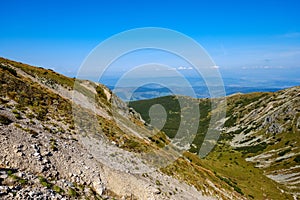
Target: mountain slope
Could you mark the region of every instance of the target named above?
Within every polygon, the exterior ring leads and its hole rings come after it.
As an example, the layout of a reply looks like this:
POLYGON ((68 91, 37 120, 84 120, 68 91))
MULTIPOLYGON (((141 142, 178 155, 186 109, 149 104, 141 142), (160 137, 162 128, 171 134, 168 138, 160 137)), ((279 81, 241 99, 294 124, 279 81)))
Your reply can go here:
MULTIPOLYGON (((232 95, 227 98, 227 117, 218 142, 215 148, 205 159, 199 160, 193 160, 194 156, 191 154, 185 155, 191 160, 199 165, 215 172, 220 178, 236 188, 235 189, 249 198, 262 199, 286 199, 294 197, 299 198, 300 191, 299 182, 300 178, 299 169, 299 139, 300 91, 300 87, 292 88, 272 93, 260 93, 240 94, 232 95)), ((162 129, 169 137, 173 138, 180 121, 180 114, 182 109, 178 103, 178 97, 168 96, 154 99, 131 102, 130 105, 136 110, 141 113, 142 118, 149 123, 151 122, 148 112, 152 105, 160 104, 165 107, 168 119, 162 129)), ((189 150, 192 153, 198 153, 207 131, 210 118, 211 109, 209 99, 200 99, 198 100, 186 98, 186 101, 194 102, 198 101, 201 115, 197 134, 189 150)))
POLYGON ((69 78, 50 70, 35 67, 5 59, 0 57, 0 102, 0 194, 1 198, 12 199, 36 198, 41 199, 75 199, 79 198, 98 199, 206 199, 210 198, 227 199, 240 199, 245 198, 209 169, 194 164, 184 157, 179 158, 176 162, 160 169, 155 167, 158 161, 167 161, 172 156, 169 152, 159 151, 165 146, 169 144, 170 140, 164 133, 145 125, 139 114, 130 108, 103 85, 87 81, 69 78), (184 173, 175 171, 172 175, 169 170, 173 165, 184 169, 184 173), (192 181, 187 181, 186 177, 193 177, 192 181), (157 155, 149 158, 142 155, 157 155), (75 85, 76 91, 72 90, 75 85))
POLYGON ((0 58, 0 166, 0 198, 11 199, 37 198, 42 199, 75 199, 79 198, 98 199, 207 199, 211 198, 224 199, 291 199, 299 196, 298 174, 299 166, 298 150, 299 118, 299 87, 292 88, 275 93, 255 93, 244 95, 233 95, 227 98, 227 118, 219 141, 214 150, 203 160, 194 154, 199 151, 208 127, 211 112, 209 99, 195 99, 184 97, 166 97, 144 101, 132 102, 129 107, 103 85, 84 80, 78 80, 66 77, 51 70, 35 67, 5 59, 0 58), (198 132, 190 148, 190 152, 186 151, 181 156, 165 149, 172 146, 180 117, 180 107, 177 99, 184 99, 184 112, 189 112, 191 104, 199 103, 200 117, 198 132), (169 119, 161 132, 151 126, 148 111, 152 104, 163 104, 169 119))
MULTIPOLYGON (((300 187, 299 161, 300 151, 299 147, 300 145, 299 137, 300 133, 300 87, 295 87, 289 89, 280 91, 275 93, 269 93, 261 94, 258 100, 251 102, 244 106, 243 102, 235 103, 235 108, 232 108, 232 115, 235 120, 232 120, 232 124, 228 124, 228 126, 224 131, 224 135, 232 135, 233 137, 230 141, 231 146, 243 154, 247 161, 254 163, 256 167, 262 169, 265 175, 286 187, 288 191, 299 197, 300 187), (232 134, 234 129, 235 134, 232 134)), ((240 98, 236 96, 232 98, 240 98)))

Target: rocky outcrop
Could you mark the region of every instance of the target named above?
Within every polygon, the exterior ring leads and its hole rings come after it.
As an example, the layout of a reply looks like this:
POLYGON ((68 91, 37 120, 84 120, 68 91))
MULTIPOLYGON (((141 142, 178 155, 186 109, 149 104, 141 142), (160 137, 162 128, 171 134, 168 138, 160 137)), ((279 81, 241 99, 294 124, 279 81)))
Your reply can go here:
MULTIPOLYGON (((223 135, 230 134, 234 137, 228 141, 232 147, 239 149, 247 156, 246 160, 255 163, 256 167, 263 169, 266 176, 283 185, 289 193, 293 194, 295 198, 299 198, 300 189, 299 185, 300 175, 298 172, 299 166, 299 162, 296 161, 298 156, 300 159, 299 138, 299 129, 296 127, 300 117, 300 87, 295 87, 272 93, 262 93, 252 98, 254 99, 242 107, 235 107, 231 108, 232 116, 238 116, 235 123, 225 128, 223 135)), ((248 95, 244 95, 246 100, 247 96, 248 95)))

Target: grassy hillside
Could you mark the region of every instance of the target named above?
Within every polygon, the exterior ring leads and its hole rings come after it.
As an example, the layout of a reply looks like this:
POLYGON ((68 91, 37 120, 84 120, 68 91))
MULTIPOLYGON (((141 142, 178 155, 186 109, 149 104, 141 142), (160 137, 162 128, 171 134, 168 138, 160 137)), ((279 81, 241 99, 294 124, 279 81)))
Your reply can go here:
MULTIPOLYGON (((158 104, 164 107, 166 111, 167 115, 167 119, 165 124, 161 130, 166 133, 170 138, 174 138, 177 133, 178 129, 180 125, 181 121, 182 112, 194 112, 188 109, 189 104, 199 104, 199 108, 200 116, 198 124, 198 128, 196 137, 195 137, 190 150, 192 152, 199 152, 199 150, 203 141, 209 125, 210 120, 211 102, 207 99, 193 99, 188 97, 178 96, 167 96, 164 97, 146 100, 136 101, 130 102, 129 105, 133 107, 136 111, 140 113, 142 117, 147 123, 151 123, 151 120, 149 116, 149 112, 148 112, 152 105, 158 104), (183 108, 181 108, 180 101, 182 102, 183 108)), ((197 123, 196 121, 191 122, 189 117, 186 122, 181 123, 190 123, 193 125, 196 125, 192 123, 197 123)), ((155 116, 158 118, 160 116, 155 116)))
MULTIPOLYGON (((204 159, 200 160, 197 156, 193 156, 192 162, 197 163, 201 166, 214 171, 220 179, 224 181, 241 193, 250 198, 261 199, 269 198, 272 199, 282 199, 284 194, 284 199, 291 198, 287 193, 291 193, 297 196, 300 190, 299 185, 300 175, 298 171, 300 151, 299 148, 299 140, 300 129, 299 125, 300 107, 300 87, 293 88, 273 93, 259 93, 241 94, 233 95, 227 98, 227 114, 223 129, 217 145, 211 153, 204 159), (283 194, 280 190, 287 191, 283 194)), ((148 112, 152 105, 161 104, 166 110, 168 114, 166 124, 162 129, 166 134, 172 138, 175 133, 180 122, 180 108, 176 97, 172 96, 132 102, 129 104, 140 113, 147 123, 151 123, 148 112)), ((186 98, 186 101, 198 101, 201 115, 199 122, 198 134, 192 144, 189 151, 192 153, 186 153, 187 158, 198 152, 200 148, 207 130, 210 118, 210 99, 194 99, 186 98)), ((173 171, 175 167, 171 167, 169 173, 173 171)), ((191 181, 191 176, 186 180, 191 181)))
MULTIPOLYGON (((78 127, 75 126, 73 116, 73 109, 75 109, 81 114, 80 119, 82 124, 90 124, 89 121, 94 118, 94 113, 87 109, 77 106, 67 99, 49 89, 47 89, 36 82, 34 82, 28 78, 17 74, 15 68, 19 68, 28 73, 39 80, 44 79, 45 85, 50 86, 55 89, 59 85, 65 87, 67 89, 71 87, 75 80, 64 76, 50 70, 35 67, 1 58, 0 59, 0 63, 3 62, 0 66, 0 79, 1 83, 0 88, 1 93, 0 94, 2 101, 7 98, 15 101, 16 105, 14 106, 15 114, 20 113, 30 116, 30 118, 40 120, 46 123, 52 119, 63 122, 65 124, 69 126, 68 130, 75 134, 78 127)), ((132 151, 147 151, 149 145, 140 139, 128 134, 126 135, 122 129, 118 128, 118 125, 113 121, 97 115, 98 124, 94 127, 87 127, 86 132, 95 129, 104 134, 111 140, 115 142, 120 143, 120 147, 132 151)), ((89 97, 97 95, 82 86, 81 86, 83 93, 88 95, 89 97)))
MULTIPOLYGON (((173 96, 134 102, 129 105, 141 113, 142 117, 146 122, 151 123, 148 111, 152 105, 161 104, 166 111, 167 121, 162 130, 153 135, 156 130, 140 121, 138 114, 115 96, 116 105, 112 103, 111 97, 113 94, 100 84, 66 77, 51 70, 30 66, 25 64, 0 58, 0 102, 5 114, 0 113, 0 122, 3 127, 13 126, 37 138, 40 134, 35 127, 38 123, 43 133, 47 135, 50 150, 61 153, 64 148, 64 140, 78 141, 79 136, 90 137, 94 133, 101 138, 105 136, 114 147, 134 153, 146 153, 166 147, 175 136, 181 120, 181 116, 193 111, 192 105, 199 105, 200 115, 199 122, 192 118, 182 123, 189 125, 199 124, 196 136, 188 152, 171 164, 159 170, 165 174, 172 176, 193 186, 203 194, 225 199, 292 199, 291 195, 280 191, 298 192, 298 184, 289 185, 266 177, 281 173, 280 170, 290 170, 283 173, 297 173, 297 164, 300 159, 298 154, 299 114, 299 88, 289 90, 276 93, 256 93, 245 95, 235 95, 227 99, 228 104, 226 121, 219 142, 213 151, 204 160, 195 155, 199 150, 207 131, 211 113, 211 103, 209 99, 197 99, 173 96), (82 102, 74 103, 70 97, 74 84, 77 84, 78 92, 85 97, 82 102), (95 98, 98 115, 88 108, 79 104, 88 102, 90 98, 95 98), (80 115, 80 121, 74 122, 73 114, 74 108, 80 115), (270 159, 270 166, 264 166, 264 152, 270 159), (96 124, 91 123, 92 118, 96 118, 96 124), (8 113, 14 117, 8 117, 8 113), (259 137, 259 141, 253 140, 259 137)), ((156 180, 150 174, 144 173, 139 178, 147 178, 155 184, 159 191, 167 187, 167 183, 156 180)), ((169 197, 181 192, 174 187, 171 192, 161 191, 156 193, 169 197)), ((82 194, 82 189, 75 188, 78 195, 82 194)), ((155 118, 163 120, 162 116, 154 114, 155 118)), ((53 176, 51 182, 57 181, 53 176)), ((297 174, 293 177, 297 182, 297 174)))

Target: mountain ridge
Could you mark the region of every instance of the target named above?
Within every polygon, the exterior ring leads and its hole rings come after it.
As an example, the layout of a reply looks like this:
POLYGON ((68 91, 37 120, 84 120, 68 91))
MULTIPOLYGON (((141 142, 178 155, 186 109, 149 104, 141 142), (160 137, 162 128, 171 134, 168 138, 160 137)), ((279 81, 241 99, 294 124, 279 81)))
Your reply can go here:
MULTIPOLYGON (((261 169, 264 175, 286 187, 284 190, 293 194, 295 199, 299 194, 299 186, 297 185, 300 179, 298 172, 299 139, 298 138, 300 131, 299 127, 300 87, 296 86, 291 88, 272 93, 273 92, 259 92, 247 94, 238 94, 227 97, 227 115, 225 120, 224 127, 221 132, 220 138, 214 150, 205 159, 208 163, 210 169, 215 167, 211 164, 211 160, 217 161, 216 159, 220 160, 224 154, 229 158, 225 158, 219 164, 228 167, 228 163, 232 163, 238 165, 237 163, 246 161, 254 163, 255 168, 261 169), (234 155, 236 155, 231 157, 229 152, 234 155), (269 166, 264 165, 266 161, 269 166)), ((151 100, 144 100, 130 103, 140 113, 146 122, 151 122, 147 113, 153 104, 168 104, 164 106, 167 113, 179 113, 174 115, 167 115, 171 119, 166 124, 162 130, 168 133, 168 127, 174 127, 169 123, 178 124, 180 111, 176 109, 173 97, 162 97, 151 100)), ((210 99, 199 99, 199 108, 202 109, 202 117, 200 117, 198 133, 190 148, 191 152, 197 153, 203 141, 208 127, 205 125, 211 120, 207 117, 211 111, 205 104, 209 104, 210 99)), ((227 174, 235 173, 228 169, 227 174)), ((225 171, 218 166, 218 170, 225 171)), ((238 174, 237 177, 241 178, 238 174)))
POLYGON ((146 166, 133 153, 154 150, 167 141, 163 135, 154 135, 148 138, 140 138, 136 136, 134 129, 145 131, 148 130, 135 112, 127 107, 116 96, 116 114, 118 121, 112 120, 112 107, 108 97, 110 92, 104 92, 105 88, 99 84, 91 83, 95 88, 96 94, 83 87, 81 79, 76 83, 74 79, 63 76, 53 71, 35 67, 1 58, 0 62, 1 88, 1 167, 1 196, 8 199, 39 198, 61 199, 59 198, 75 199, 79 198, 106 199, 202 199, 212 195, 213 190, 207 192, 205 197, 202 191, 198 191, 193 187, 164 174, 158 170, 152 170, 148 173, 139 174, 133 173, 128 169, 137 170, 146 166), (79 88, 79 97, 84 99, 70 100, 69 95, 73 84, 78 84, 79 88), (79 123, 85 125, 94 117, 98 122, 91 127, 78 127, 79 123), (72 114, 74 110, 81 114, 80 121, 75 123, 72 114), (94 129, 101 134, 91 134, 87 131, 94 129), (89 101, 90 97, 95 98, 97 102, 89 101), (90 144, 96 148, 88 148, 90 144))
MULTIPOLYGON (((1 98, 0 118, 1 126, 1 140, 0 195, 8 199, 41 198, 59 199, 63 198, 70 199, 86 198, 95 199, 175 199, 248 199, 265 197, 271 199, 292 199, 291 195, 285 191, 281 192, 282 186, 266 177, 260 177, 262 171, 243 159, 241 151, 234 150, 229 147, 227 142, 222 142, 228 146, 217 145, 212 153, 206 159, 201 159, 193 153, 186 152, 172 163, 155 170, 151 169, 154 165, 150 162, 143 163, 141 157, 137 156, 152 151, 157 152, 163 147, 169 144, 172 138, 167 136, 169 132, 159 131, 149 125, 148 121, 141 118, 140 114, 123 102, 103 85, 84 80, 77 80, 63 76, 53 71, 35 67, 1 58, 0 62, 1 98), (241 166, 234 170, 253 170, 254 175, 245 172, 248 177, 260 178, 261 182, 265 181, 266 186, 258 184, 263 189, 251 191, 243 182, 212 164, 218 155, 218 147, 222 152, 225 147, 236 155, 241 166), (74 112, 79 115, 79 121, 73 117, 74 112), (146 169, 151 171, 142 173, 134 173, 146 169), (97 124, 88 124, 94 118, 97 124), (72 98, 74 85, 77 90, 72 98)), ((209 103, 199 99, 205 106, 199 110, 209 114, 209 103)), ((219 163, 231 165, 229 158, 225 161, 221 159, 219 163)), ((227 149, 221 157, 228 157, 227 149)), ((225 127, 224 132, 231 132, 225 127)), ((203 122, 208 121, 204 115, 203 122)), ((227 137, 222 134, 221 138, 227 137)))

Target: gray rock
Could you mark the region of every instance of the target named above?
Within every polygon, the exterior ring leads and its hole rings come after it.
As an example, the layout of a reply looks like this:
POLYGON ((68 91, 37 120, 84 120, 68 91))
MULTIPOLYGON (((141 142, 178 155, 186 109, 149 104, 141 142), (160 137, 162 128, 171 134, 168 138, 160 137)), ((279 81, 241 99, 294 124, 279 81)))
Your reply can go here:
POLYGON ((5 179, 9 176, 7 174, 0 174, 0 179, 5 179))
POLYGON ((36 152, 33 154, 33 156, 38 157, 40 156, 40 153, 36 152))
POLYGON ((17 155, 17 156, 21 157, 26 155, 22 152, 18 152, 17 155))
POLYGON ((10 189, 6 186, 0 186, 0 195, 3 195, 8 194, 8 193, 10 189))
POLYGON ((92 184, 97 194, 102 195, 105 190, 105 187, 103 183, 99 180, 92 183, 92 184))
POLYGON ((51 162, 49 160, 44 158, 44 160, 43 158, 41 164, 42 162, 42 166, 43 165, 49 164, 51 162))

